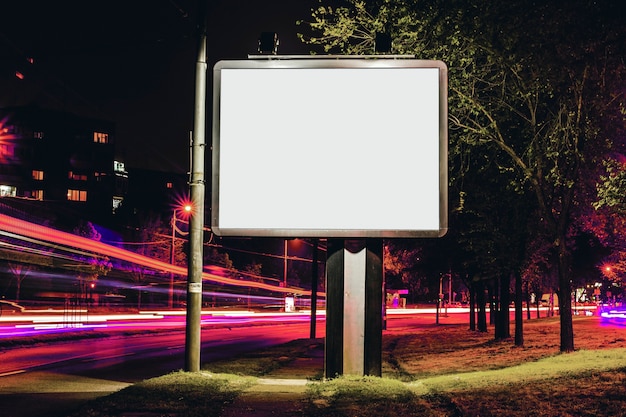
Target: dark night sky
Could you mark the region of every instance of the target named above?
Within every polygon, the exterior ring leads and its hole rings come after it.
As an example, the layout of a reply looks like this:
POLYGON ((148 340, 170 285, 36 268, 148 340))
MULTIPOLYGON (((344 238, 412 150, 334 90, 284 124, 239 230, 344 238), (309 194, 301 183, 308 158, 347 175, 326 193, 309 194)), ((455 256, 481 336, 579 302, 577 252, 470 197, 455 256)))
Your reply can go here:
MULTIPOLYGON (((77 1, 18 0, 2 6, 2 23, 0 30, 0 107, 38 102, 41 106, 70 111, 115 122, 117 127, 117 148, 125 159, 127 166, 181 172, 188 171, 189 153, 189 132, 193 125, 193 105, 196 52, 195 29, 197 21, 196 0, 137 0, 77 1), (14 75, 16 69, 24 73, 25 78, 19 81, 14 75), (32 66, 25 61, 28 57, 35 58, 32 66)), ((207 110, 210 119, 210 68, 220 59, 245 59, 249 53, 256 53, 258 35, 264 31, 277 31, 280 37, 280 54, 308 53, 309 47, 300 43, 295 34, 302 29, 294 22, 311 18, 310 9, 318 3, 314 0, 274 0, 270 2, 255 0, 208 0, 208 36, 209 86, 207 110)), ((210 142, 210 129, 206 140, 210 142)))

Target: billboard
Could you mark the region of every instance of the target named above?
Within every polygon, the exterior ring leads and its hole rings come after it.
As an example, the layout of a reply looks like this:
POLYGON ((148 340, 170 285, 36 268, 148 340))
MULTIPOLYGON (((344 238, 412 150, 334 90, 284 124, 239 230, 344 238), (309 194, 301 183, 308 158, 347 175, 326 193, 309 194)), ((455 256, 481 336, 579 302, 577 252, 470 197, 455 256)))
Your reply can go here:
POLYGON ((446 233, 447 226, 447 68, 443 62, 412 59, 340 59, 311 57, 306 59, 276 59, 220 61, 213 68, 213 111, 211 228, 216 235, 229 236, 302 237, 438 237, 446 233))

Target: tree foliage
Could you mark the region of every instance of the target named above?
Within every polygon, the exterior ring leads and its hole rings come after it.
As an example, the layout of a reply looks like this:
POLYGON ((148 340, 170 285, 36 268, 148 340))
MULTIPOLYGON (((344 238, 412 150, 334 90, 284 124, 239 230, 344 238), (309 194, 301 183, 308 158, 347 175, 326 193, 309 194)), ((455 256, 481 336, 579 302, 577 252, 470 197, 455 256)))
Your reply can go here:
MULTIPOLYGON (((88 287, 96 284, 98 277, 106 275, 112 268, 112 264, 107 256, 95 254, 88 255, 77 255, 77 264, 76 268, 78 272, 77 277, 81 296, 85 298, 88 293, 88 287)), ((100 241, 101 235, 90 221, 80 221, 78 225, 74 228, 73 233, 76 235, 97 241, 100 241)))
MULTIPOLYGON (((325 51, 352 54, 373 53, 376 32, 387 32, 393 37, 393 53, 409 53, 423 59, 440 59, 447 63, 449 71, 450 156, 455 162, 451 183, 458 182, 458 212, 464 212, 464 204, 482 187, 466 188, 459 182, 487 166, 495 166, 499 178, 486 185, 509 191, 520 198, 507 201, 514 206, 522 207, 530 191, 535 197, 535 230, 529 235, 534 239, 545 239, 544 250, 546 263, 555 265, 561 313, 561 351, 574 350, 571 310, 571 241, 576 221, 592 205, 588 186, 595 183, 602 160, 616 148, 615 128, 623 124, 623 88, 620 84, 624 76, 623 48, 624 28, 619 16, 621 6, 609 1, 556 1, 543 4, 527 1, 502 2, 488 1, 399 0, 348 0, 338 7, 322 6, 312 11, 313 21, 308 24, 314 34, 301 37, 306 42, 324 45, 325 51), (480 158, 482 152, 488 163, 480 158)), ((505 226, 510 220, 504 211, 496 218, 485 204, 465 218, 475 221, 465 245, 470 248, 480 230, 486 231, 494 248, 506 241, 505 226)), ((519 245, 508 259, 519 265, 519 245)), ((500 262, 507 255, 501 251, 488 262, 500 262)))
POLYGON ((412 294, 417 295, 422 295, 428 293, 428 288, 421 278, 425 276, 416 270, 416 266, 419 262, 422 255, 422 249, 410 244, 403 240, 390 240, 385 242, 383 249, 383 266, 385 273, 385 279, 389 288, 398 289, 410 289, 412 294))
POLYGON ((605 206, 611 211, 621 216, 626 216, 626 162, 621 162, 615 159, 609 159, 604 161, 605 173, 601 175, 597 187, 598 200, 593 205, 595 209, 600 209, 605 206))

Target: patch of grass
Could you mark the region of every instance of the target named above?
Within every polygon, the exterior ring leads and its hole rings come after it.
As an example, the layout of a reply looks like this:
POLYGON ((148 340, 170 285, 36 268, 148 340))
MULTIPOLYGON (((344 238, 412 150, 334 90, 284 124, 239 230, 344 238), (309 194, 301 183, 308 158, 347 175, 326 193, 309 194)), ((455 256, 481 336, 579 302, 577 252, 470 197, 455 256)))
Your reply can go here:
POLYGON ((405 417, 412 416, 449 416, 448 410, 439 403, 416 395, 407 385, 397 380, 387 378, 343 376, 328 381, 310 384, 307 391, 308 397, 305 409, 305 416, 312 417, 351 416, 349 417, 388 416, 405 417))
POLYGON ((413 396, 412 391, 403 383, 399 381, 390 379, 367 376, 362 377, 348 376, 343 376, 320 383, 311 384, 308 392, 313 397, 325 398, 329 401, 341 401, 347 399, 351 401, 364 403, 370 401, 388 400, 395 401, 405 401, 410 400, 413 396))
POLYGON ((161 416, 220 417, 224 407, 235 399, 241 392, 255 383, 255 378, 224 374, 175 372, 161 377, 151 379, 135 384, 116 393, 93 401, 71 416, 79 417, 110 417, 137 414, 143 416, 161 416))
POLYGON ((486 370, 442 375, 425 378, 409 384, 419 393, 426 394, 430 392, 451 391, 470 389, 481 389, 488 386, 503 386, 514 384, 534 383, 539 380, 549 380, 561 377, 582 375, 591 371, 600 372, 605 372, 626 366, 626 348, 592 351, 580 351, 551 357, 495 370, 486 370))

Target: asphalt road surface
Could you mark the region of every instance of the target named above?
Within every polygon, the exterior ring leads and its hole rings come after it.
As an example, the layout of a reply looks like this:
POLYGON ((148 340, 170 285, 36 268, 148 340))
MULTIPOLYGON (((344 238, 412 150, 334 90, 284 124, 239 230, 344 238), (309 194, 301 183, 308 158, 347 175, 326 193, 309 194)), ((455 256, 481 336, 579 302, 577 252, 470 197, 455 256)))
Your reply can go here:
MULTIPOLYGON (((131 336, 116 336, 99 339, 85 339, 66 342, 3 350, 0 354, 0 415, 4 417, 51 417, 64 416, 88 400, 111 393, 137 381, 166 374, 184 367, 185 336, 183 330, 165 333, 131 336)), ((218 328, 203 330, 201 358, 203 362, 234 356, 240 353, 287 342, 294 339, 309 337, 309 323, 276 324, 260 325, 245 327, 218 328)), ((323 321, 318 327, 317 335, 323 336, 323 321)))

